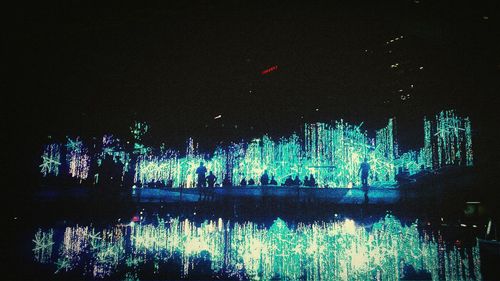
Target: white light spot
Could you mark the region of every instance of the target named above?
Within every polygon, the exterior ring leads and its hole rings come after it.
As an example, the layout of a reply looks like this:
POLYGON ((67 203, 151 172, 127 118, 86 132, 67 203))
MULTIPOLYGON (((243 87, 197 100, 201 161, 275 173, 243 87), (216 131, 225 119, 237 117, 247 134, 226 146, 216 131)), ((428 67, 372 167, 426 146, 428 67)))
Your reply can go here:
POLYGON ((218 114, 220 115, 218 115, 213 118, 215 119, 213 120, 218 119, 222 117, 222 115, 218 114))

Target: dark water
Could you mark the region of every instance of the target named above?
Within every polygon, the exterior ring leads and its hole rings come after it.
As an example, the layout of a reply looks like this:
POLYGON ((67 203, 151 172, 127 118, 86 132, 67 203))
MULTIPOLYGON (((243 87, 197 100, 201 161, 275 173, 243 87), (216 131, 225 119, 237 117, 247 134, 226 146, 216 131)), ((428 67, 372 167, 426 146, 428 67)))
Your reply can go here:
POLYGON ((117 211, 108 211, 106 217, 100 213, 102 206, 93 206, 74 211, 75 206, 66 205, 55 211, 43 208, 29 223, 22 224, 20 217, 12 224, 18 231, 13 241, 17 259, 11 272, 12 279, 49 280, 238 280, 468 280, 482 280, 481 256, 475 239, 480 228, 448 227, 452 224, 447 217, 410 216, 384 209, 362 211, 358 207, 334 209, 324 206, 310 206, 311 211, 277 212, 238 206, 163 206, 159 205, 124 207, 117 211), (316 207, 323 216, 314 215, 316 207))

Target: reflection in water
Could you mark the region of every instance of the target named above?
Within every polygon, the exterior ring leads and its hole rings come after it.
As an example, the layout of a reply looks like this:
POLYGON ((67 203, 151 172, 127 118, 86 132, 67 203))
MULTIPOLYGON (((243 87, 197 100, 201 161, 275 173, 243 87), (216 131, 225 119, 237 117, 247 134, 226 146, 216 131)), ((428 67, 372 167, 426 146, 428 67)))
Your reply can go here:
POLYGON ((269 229, 251 223, 229 223, 222 220, 205 222, 199 226, 188 220, 173 219, 166 221, 159 219, 157 224, 122 225, 100 231, 87 227, 66 227, 62 243, 54 244, 53 231, 38 231, 35 235, 33 252, 36 261, 42 263, 54 263, 56 275, 79 268, 94 277, 101 278, 117 274, 128 280, 138 280, 144 264, 153 264, 153 274, 158 273, 161 267, 166 267, 174 261, 182 265, 181 276, 186 276, 204 261, 214 275, 237 276, 258 280, 269 280, 276 277, 286 280, 398 280, 404 276, 410 266, 418 272, 425 272, 434 280, 481 280, 478 246, 471 249, 459 249, 449 246, 427 234, 420 235, 416 224, 405 226, 392 216, 388 216, 368 228, 356 225, 352 220, 331 223, 300 224, 290 229, 285 222, 278 218, 269 229), (57 255, 51 254, 54 247, 59 250, 57 255))

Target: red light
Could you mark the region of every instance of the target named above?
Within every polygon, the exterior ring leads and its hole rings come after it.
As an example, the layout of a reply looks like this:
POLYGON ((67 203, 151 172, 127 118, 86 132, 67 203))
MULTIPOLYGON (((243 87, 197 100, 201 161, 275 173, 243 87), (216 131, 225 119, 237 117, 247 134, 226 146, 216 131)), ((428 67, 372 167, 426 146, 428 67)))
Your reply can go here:
POLYGON ((264 75, 269 73, 278 69, 278 66, 276 65, 273 66, 265 70, 261 71, 261 75, 264 75))

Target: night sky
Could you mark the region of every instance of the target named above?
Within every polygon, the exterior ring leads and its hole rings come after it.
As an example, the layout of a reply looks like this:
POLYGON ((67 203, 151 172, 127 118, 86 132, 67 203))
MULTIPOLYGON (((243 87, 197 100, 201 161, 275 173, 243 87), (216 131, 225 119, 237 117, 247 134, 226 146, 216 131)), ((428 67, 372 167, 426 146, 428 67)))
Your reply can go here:
POLYGON ((423 145, 422 117, 455 107, 461 114, 471 116, 478 151, 496 143, 491 132, 498 123, 497 111, 500 76, 500 41, 498 4, 493 1, 413 1, 327 1, 325 5, 312 1, 178 1, 186 4, 174 4, 169 1, 158 1, 150 6, 114 1, 105 5, 98 1, 61 1, 13 7, 9 10, 7 31, 4 35, 9 80, 14 85, 9 94, 13 101, 7 111, 7 122, 13 147, 28 145, 27 151, 36 152, 49 134, 62 140, 65 135, 98 136, 108 132, 126 136, 133 120, 142 120, 151 124, 152 144, 162 143, 182 149, 187 137, 192 136, 207 149, 221 141, 247 139, 267 133, 276 137, 299 131, 304 122, 329 121, 342 118, 357 125, 364 120, 363 127, 373 134, 373 130, 384 126, 389 117, 396 116, 402 148, 413 148, 423 145), (275 65, 279 68, 264 76, 261 71, 275 65))

